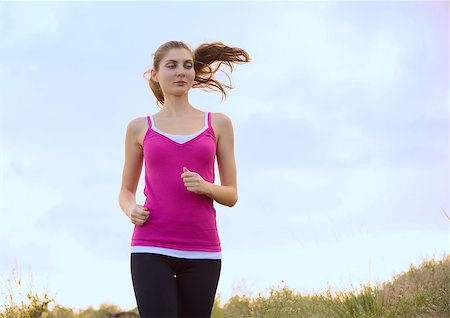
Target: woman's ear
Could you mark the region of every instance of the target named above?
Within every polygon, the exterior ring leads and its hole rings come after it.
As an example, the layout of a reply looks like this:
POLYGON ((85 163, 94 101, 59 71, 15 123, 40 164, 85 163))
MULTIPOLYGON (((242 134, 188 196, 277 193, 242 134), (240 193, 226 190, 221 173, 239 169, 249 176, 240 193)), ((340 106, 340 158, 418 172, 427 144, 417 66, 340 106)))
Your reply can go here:
POLYGON ((151 78, 156 82, 158 82, 157 78, 157 74, 152 68, 151 71, 151 78))

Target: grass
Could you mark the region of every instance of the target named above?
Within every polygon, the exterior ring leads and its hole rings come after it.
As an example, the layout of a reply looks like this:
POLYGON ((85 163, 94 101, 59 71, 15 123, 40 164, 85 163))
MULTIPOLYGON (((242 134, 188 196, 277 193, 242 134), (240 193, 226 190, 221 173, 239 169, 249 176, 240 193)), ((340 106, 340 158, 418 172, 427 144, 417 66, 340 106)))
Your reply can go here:
MULTIPOLYGON (((239 295, 233 295, 224 305, 220 307, 220 295, 216 298, 211 318, 250 318, 254 317, 269 318, 280 318, 325 317, 330 318, 337 317, 341 318, 352 317, 374 317, 387 318, 408 317, 445 318, 450 316, 450 256, 446 255, 441 259, 433 259, 424 261, 418 266, 411 265, 407 272, 395 275, 390 281, 374 285, 369 284, 361 286, 358 290, 331 292, 330 287, 324 294, 302 295, 291 290, 286 285, 271 289, 268 297, 264 297, 260 294, 254 298, 247 294, 239 295)), ((18 291, 23 287, 23 283, 14 270, 11 276, 5 283, 6 289, 5 300, 6 306, 0 313, 0 318, 34 318, 40 317, 47 318, 60 317, 69 318, 138 317, 136 309, 128 313, 122 312, 120 308, 114 305, 102 304, 99 309, 89 308, 76 312, 71 309, 56 305, 50 310, 49 305, 55 301, 46 294, 40 296, 29 287, 26 292, 18 291)))
POLYGON ((27 318, 42 317, 48 310, 48 306, 53 300, 49 298, 47 293, 40 295, 33 290, 33 280, 30 274, 29 281, 23 280, 18 272, 17 268, 13 268, 11 274, 4 283, 4 288, 0 289, 6 291, 1 293, 5 298, 3 310, 0 313, 0 318, 27 318))
POLYGON ((304 295, 294 292, 285 286, 281 288, 272 288, 269 297, 263 297, 259 294, 257 298, 252 298, 247 295, 233 296, 221 309, 216 309, 217 313, 213 318, 226 317, 265 317, 270 318, 281 317, 285 318, 312 317, 375 317, 392 318, 403 317, 450 318, 450 256, 446 255, 440 260, 433 259, 424 261, 418 266, 411 265, 407 272, 395 275, 391 281, 372 286, 369 284, 361 286, 358 290, 331 292, 330 287, 324 294, 304 295))

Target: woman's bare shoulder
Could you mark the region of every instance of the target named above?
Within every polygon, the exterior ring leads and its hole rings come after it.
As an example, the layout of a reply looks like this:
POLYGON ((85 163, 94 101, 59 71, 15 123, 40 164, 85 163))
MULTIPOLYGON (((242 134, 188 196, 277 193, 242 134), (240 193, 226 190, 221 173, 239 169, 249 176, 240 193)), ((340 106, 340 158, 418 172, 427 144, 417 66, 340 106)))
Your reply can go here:
POLYGON ((145 135, 148 128, 147 118, 148 117, 144 116, 142 117, 138 117, 134 118, 128 123, 127 130, 127 134, 130 134, 134 140, 135 139, 142 146, 143 138, 145 135))
POLYGON ((232 131, 232 122, 230 118, 230 117, 223 113, 217 112, 213 113, 212 111, 211 113, 211 122, 214 130, 218 138, 223 134, 225 133, 229 133, 231 128, 232 131))
POLYGON ((141 117, 137 117, 132 119, 128 124, 128 129, 129 129, 134 132, 139 132, 143 129, 147 127, 147 117, 145 116, 141 117))
POLYGON ((214 112, 216 113, 211 112, 211 120, 219 126, 228 125, 226 124, 231 124, 231 120, 226 114, 219 112, 214 112))

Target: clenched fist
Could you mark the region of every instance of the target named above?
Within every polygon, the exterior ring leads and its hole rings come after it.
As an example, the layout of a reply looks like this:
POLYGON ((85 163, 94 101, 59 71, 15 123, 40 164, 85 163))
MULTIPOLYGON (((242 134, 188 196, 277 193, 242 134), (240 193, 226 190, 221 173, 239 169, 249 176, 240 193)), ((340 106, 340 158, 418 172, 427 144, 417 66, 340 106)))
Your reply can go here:
POLYGON ((197 194, 205 194, 209 193, 210 189, 209 188, 209 183, 202 178, 198 173, 189 171, 186 167, 183 167, 183 172, 181 175, 181 177, 187 190, 193 192, 197 194))
POLYGON ((141 205, 137 204, 129 211, 129 217, 132 223, 138 225, 143 225, 147 220, 150 214, 147 208, 141 205))

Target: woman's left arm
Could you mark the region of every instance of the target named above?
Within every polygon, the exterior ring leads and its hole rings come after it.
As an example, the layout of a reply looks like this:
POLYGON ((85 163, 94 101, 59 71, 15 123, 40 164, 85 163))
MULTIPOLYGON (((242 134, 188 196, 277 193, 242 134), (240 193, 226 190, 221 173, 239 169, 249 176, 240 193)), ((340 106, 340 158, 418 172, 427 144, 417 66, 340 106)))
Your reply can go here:
POLYGON ((218 168, 220 176, 221 185, 217 185, 213 183, 207 183, 208 187, 207 196, 219 203, 231 207, 238 201, 237 187, 236 164, 234 154, 234 135, 232 123, 229 117, 222 113, 216 113, 217 118, 216 122, 219 130, 216 153, 217 155, 218 168))

